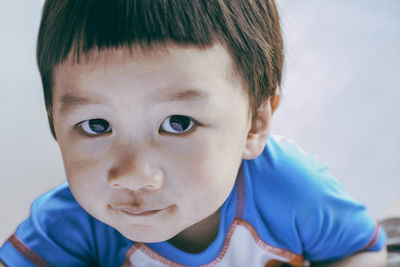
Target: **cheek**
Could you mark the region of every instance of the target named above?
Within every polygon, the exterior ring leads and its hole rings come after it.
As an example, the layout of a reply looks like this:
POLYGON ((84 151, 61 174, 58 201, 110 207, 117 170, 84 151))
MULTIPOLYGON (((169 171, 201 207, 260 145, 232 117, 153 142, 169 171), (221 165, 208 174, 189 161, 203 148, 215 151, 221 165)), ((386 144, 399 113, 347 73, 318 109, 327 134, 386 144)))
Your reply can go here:
POLYGON ((207 217, 221 207, 229 195, 233 187, 240 162, 236 157, 229 157, 228 149, 221 151, 221 147, 216 143, 215 145, 205 146, 199 146, 195 153, 189 157, 182 159, 183 163, 179 165, 181 179, 177 180, 173 180, 174 195, 180 199, 180 206, 187 214, 191 214, 195 211, 193 215, 201 219, 207 217))
POLYGON ((87 173, 96 172, 99 167, 103 164, 104 159, 107 155, 109 148, 109 143, 103 140, 95 139, 90 140, 84 137, 76 137, 73 133, 65 136, 60 136, 59 143, 63 158, 67 174, 72 174, 76 175, 82 173, 87 173))
POLYGON ((81 200, 89 201, 93 198, 98 198, 102 191, 106 195, 107 189, 106 164, 102 159, 99 154, 94 151, 88 150, 89 152, 83 148, 78 146, 65 144, 60 144, 62 154, 67 178, 71 189, 78 201, 81 200))
POLYGON ((100 220, 104 220, 106 212, 104 209, 111 198, 111 194, 104 171, 99 168, 100 164, 92 160, 85 160, 81 161, 77 159, 67 159, 69 160, 64 160, 68 183, 71 191, 74 197, 80 205, 85 210, 94 217, 100 220))
POLYGON ((222 130, 221 133, 215 132, 211 135, 206 136, 202 135, 198 138, 192 139, 186 150, 184 150, 180 153, 176 153, 171 160, 171 169, 178 173, 169 174, 170 178, 176 176, 181 177, 179 181, 174 179, 172 181, 177 188, 184 188, 185 195, 189 195, 188 191, 196 195, 203 194, 203 197, 215 198, 215 196, 224 195, 229 193, 235 180, 238 169, 240 165, 244 143, 243 138, 243 134, 239 133, 227 136, 222 130))

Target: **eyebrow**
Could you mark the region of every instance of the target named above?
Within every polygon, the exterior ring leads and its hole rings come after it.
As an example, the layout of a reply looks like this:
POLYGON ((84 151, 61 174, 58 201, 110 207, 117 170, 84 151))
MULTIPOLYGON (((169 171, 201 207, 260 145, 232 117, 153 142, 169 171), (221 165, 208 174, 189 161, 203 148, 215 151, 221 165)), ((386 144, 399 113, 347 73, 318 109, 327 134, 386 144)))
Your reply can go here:
POLYGON ((187 90, 183 90, 170 93, 167 94, 157 98, 157 101, 162 102, 187 101, 194 101, 198 102, 207 100, 208 99, 208 95, 202 92, 195 89, 185 89, 187 90))
MULTIPOLYGON (((208 95, 202 92, 195 89, 188 89, 157 96, 154 100, 156 102, 176 102, 188 101, 201 102, 205 101, 209 98, 208 95)), ((57 99, 57 102, 61 103, 61 107, 60 109, 61 113, 65 113, 73 107, 78 106, 90 104, 98 104, 101 102, 98 100, 93 98, 81 96, 73 93, 65 93, 57 99)))
POLYGON ((66 112, 71 108, 75 106, 78 106, 88 104, 98 104, 99 102, 98 100, 88 97, 86 97, 78 95, 71 93, 66 93, 57 99, 57 102, 61 103, 61 113, 65 113, 66 112))

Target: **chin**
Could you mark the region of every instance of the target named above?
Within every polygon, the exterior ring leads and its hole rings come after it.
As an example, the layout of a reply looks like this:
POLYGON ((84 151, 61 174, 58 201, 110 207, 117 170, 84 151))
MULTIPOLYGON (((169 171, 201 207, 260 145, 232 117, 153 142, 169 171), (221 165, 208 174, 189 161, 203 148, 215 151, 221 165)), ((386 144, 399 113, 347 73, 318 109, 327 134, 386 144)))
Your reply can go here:
POLYGON ((157 233, 153 230, 148 232, 139 230, 137 231, 129 231, 125 232, 123 231, 119 231, 123 236, 135 242, 146 243, 151 243, 162 242, 170 239, 179 233, 172 232, 170 233, 167 232, 157 233))

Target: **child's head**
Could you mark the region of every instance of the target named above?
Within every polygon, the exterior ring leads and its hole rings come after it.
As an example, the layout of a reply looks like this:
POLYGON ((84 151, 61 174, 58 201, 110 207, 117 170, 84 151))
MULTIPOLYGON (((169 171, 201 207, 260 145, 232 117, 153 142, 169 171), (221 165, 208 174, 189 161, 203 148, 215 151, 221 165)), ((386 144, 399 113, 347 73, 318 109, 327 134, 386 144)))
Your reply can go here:
POLYGON ((37 54, 38 65, 42 79, 46 105, 51 129, 54 136, 52 116, 52 96, 53 78, 55 67, 72 55, 78 61, 90 51, 96 49, 100 51, 108 49, 128 48, 137 45, 146 50, 158 44, 164 45, 173 44, 182 46, 203 48, 210 47, 218 42, 228 49, 233 61, 233 68, 243 81, 245 88, 248 92, 251 109, 254 116, 258 107, 262 105, 268 98, 275 96, 280 87, 283 62, 283 44, 278 13, 273 0, 220 0, 198 1, 160 1, 122 0, 118 1, 98 0, 78 1, 80 0, 58 1, 49 0, 45 3, 38 37, 37 54))
POLYGON ((86 0, 64 1, 50 0, 45 3, 38 41, 38 62, 44 87, 46 103, 52 130, 60 146, 71 191, 82 207, 96 218, 112 226, 132 240, 146 242, 163 241, 179 234, 184 238, 190 238, 198 230, 215 231, 215 220, 213 216, 227 198, 232 188, 242 159, 250 159, 260 154, 267 138, 271 114, 270 101, 280 84, 282 63, 282 43, 277 12, 273 1, 136 1, 86 0))

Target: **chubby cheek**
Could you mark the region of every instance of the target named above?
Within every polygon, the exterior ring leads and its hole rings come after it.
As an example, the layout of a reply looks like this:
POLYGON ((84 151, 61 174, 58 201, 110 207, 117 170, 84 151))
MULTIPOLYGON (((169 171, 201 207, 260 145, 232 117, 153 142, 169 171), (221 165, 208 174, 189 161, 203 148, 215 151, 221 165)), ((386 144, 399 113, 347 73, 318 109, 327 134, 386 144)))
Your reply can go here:
POLYGON ((179 177, 183 177, 177 181, 172 181, 178 183, 174 186, 181 189, 176 193, 183 197, 190 196, 186 203, 189 208, 200 211, 206 209, 211 213, 220 207, 229 195, 234 184, 238 169, 240 166, 244 144, 243 135, 238 134, 235 136, 219 135, 215 134, 206 138, 192 139, 189 153, 181 153, 176 154, 174 159, 175 165, 178 161, 178 168, 174 168, 180 172, 179 177))
POLYGON ((109 193, 106 174, 104 163, 99 157, 99 155, 91 157, 80 151, 80 149, 70 145, 65 147, 61 143, 60 146, 62 152, 67 179, 71 190, 74 196, 77 200, 86 210, 91 211, 100 208, 100 205, 93 205, 93 203, 105 203, 101 200, 105 201, 109 198, 108 193, 109 193))

